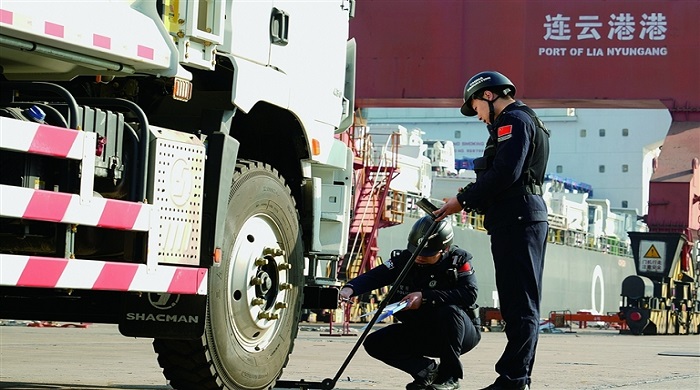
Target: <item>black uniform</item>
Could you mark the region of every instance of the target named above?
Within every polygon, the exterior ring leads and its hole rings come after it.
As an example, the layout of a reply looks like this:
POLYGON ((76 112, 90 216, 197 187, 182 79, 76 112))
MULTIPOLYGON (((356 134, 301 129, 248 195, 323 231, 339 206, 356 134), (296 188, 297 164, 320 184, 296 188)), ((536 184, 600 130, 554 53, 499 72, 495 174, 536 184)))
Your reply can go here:
MULTIPOLYGON (((453 245, 436 264, 428 265, 414 264, 392 298, 390 303, 401 301, 407 295, 413 292, 422 291, 423 301, 419 309, 400 311, 394 315, 400 322, 380 329, 370 334, 363 344, 369 355, 387 364, 406 372, 415 378, 424 377, 429 369, 434 369, 432 357, 440 358, 439 377, 451 377, 456 380, 464 377, 459 357, 475 347, 481 338, 478 323, 478 316, 474 317, 477 295, 476 277, 471 262, 471 254, 453 245)), ((359 295, 394 283, 412 254, 407 250, 395 250, 389 260, 352 280, 346 286, 353 288, 353 295, 359 295)))
POLYGON ((518 387, 529 384, 537 346, 540 316, 541 286, 548 226, 548 214, 541 189, 549 153, 549 133, 531 109, 519 101, 509 104, 488 128, 490 136, 483 157, 474 162, 478 180, 456 196, 463 208, 481 211, 484 215, 484 225, 491 236, 491 245, 501 312, 506 324, 507 345, 495 368, 499 376, 495 383, 504 387, 518 387))

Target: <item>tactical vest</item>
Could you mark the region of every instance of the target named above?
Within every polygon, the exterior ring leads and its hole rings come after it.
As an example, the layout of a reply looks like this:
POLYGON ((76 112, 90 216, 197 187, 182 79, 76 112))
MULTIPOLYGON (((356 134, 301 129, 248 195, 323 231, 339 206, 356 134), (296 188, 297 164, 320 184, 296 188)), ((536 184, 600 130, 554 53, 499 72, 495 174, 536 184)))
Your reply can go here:
MULTIPOLYGON (((532 109, 524 105, 515 105, 506 112, 519 110, 528 114, 535 125, 534 137, 531 137, 530 146, 523 167, 523 173, 513 186, 492 199, 491 204, 495 201, 515 196, 524 195, 542 195, 542 186, 544 179, 549 153, 549 145, 548 140, 550 132, 532 109)), ((474 160, 474 169, 478 180, 484 172, 492 167, 498 147, 497 137, 490 130, 490 135, 485 148, 483 156, 474 160)))

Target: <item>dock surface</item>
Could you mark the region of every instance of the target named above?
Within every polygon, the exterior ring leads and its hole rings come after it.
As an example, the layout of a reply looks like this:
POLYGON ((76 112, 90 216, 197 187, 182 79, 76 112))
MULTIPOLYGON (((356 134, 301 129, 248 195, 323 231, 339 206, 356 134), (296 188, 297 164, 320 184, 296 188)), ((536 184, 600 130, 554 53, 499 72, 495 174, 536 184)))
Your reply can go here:
MULTIPOLYGON (((78 389, 83 390, 170 389, 159 368, 149 339, 128 338, 120 335, 115 325, 91 324, 84 328, 0 326, 0 389, 78 389)), ((621 335, 616 330, 574 329, 558 333, 543 333, 539 340, 532 389, 566 390, 571 389, 594 390, 611 389, 674 390, 700 390, 700 335, 648 336, 621 335)), ((326 378, 333 378, 360 336, 321 336, 329 333, 329 324, 302 323, 289 364, 281 379, 292 381, 320 382, 326 378)), ((404 388, 410 377, 370 357, 360 348, 337 382, 336 388, 350 390, 395 390, 404 388)), ((505 345, 505 334, 501 332, 484 332, 481 343, 471 352, 462 356, 466 376, 460 383, 462 389, 477 389, 487 386, 495 379, 494 365, 505 345)), ((361 334, 360 324, 352 324, 351 333, 361 334)))

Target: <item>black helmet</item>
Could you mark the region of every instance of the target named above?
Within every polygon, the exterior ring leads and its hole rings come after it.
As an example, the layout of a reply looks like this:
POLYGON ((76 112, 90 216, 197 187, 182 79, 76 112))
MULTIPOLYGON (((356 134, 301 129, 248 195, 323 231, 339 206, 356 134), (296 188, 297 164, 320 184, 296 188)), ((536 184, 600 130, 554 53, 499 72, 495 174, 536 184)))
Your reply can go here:
MULTIPOLYGON (((441 250, 452 244, 453 240, 453 230, 451 225, 447 220, 443 220, 438 223, 436 231, 429 237, 427 242, 419 256, 432 256, 436 254, 441 250)), ((414 253, 423 238, 428 231, 433 222, 432 216, 424 216, 417 221, 413 226, 408 236, 408 244, 407 249, 414 253)))
POLYGON ((478 113, 472 109, 471 101, 478 92, 484 89, 492 90, 499 95, 508 95, 512 97, 515 97, 516 88, 510 80, 501 73, 494 71, 484 71, 475 75, 466 83, 464 91, 464 102, 461 108, 461 113, 466 116, 474 116, 478 113))

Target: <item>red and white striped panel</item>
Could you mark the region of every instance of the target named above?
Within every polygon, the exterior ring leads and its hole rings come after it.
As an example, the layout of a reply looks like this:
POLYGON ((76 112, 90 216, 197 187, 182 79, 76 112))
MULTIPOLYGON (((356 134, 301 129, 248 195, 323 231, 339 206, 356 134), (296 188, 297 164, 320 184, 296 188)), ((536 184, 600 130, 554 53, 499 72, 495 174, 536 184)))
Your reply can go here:
POLYGON ((19 120, 10 118, 0 117, 0 149, 4 149, 69 159, 81 160, 80 194, 83 203, 89 202, 93 195, 96 142, 96 133, 86 132, 40 124, 33 122, 19 120))
POLYGON ((23 287, 54 288, 65 288, 91 290, 151 292, 206 295, 208 270, 204 268, 194 268, 160 265, 149 271, 145 264, 136 264, 87 260, 24 256, 0 254, 0 285, 23 287))
POLYGON ((0 117, 0 148, 17 151, 78 160, 82 159, 85 138, 89 133, 79 131, 75 130, 51 126, 28 121, 23 121, 5 117, 0 117))
MULTIPOLYGON (((162 23, 155 11, 145 7, 141 11, 126 1, 73 2, 43 1, 39 7, 36 2, 21 0, 3 0, 0 4, 0 23, 6 35, 56 47, 62 49, 91 55, 100 58, 134 66, 138 70, 160 70, 162 74, 172 66, 170 61, 173 51, 168 44, 171 39, 168 34, 159 27, 162 23), (127 20, 128 28, 124 27, 127 20)), ((172 68, 172 76, 178 70, 172 68)))
POLYGON ((79 195, 3 185, 0 185, 0 216, 94 226, 105 228, 125 230, 148 231, 150 226, 151 211, 155 209, 152 205, 139 203, 93 197, 87 202, 82 202, 79 195))

